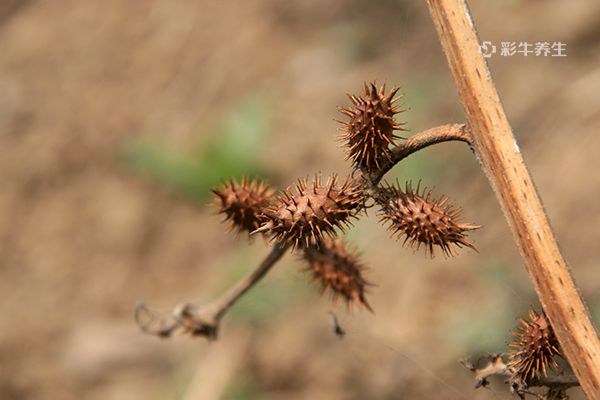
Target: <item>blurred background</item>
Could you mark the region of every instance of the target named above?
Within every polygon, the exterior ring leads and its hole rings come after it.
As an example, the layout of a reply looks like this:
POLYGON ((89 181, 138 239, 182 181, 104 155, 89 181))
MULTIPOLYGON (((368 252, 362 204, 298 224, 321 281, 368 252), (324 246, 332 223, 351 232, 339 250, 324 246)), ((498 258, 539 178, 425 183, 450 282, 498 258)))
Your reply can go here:
MULTIPOLYGON (((408 112, 399 115, 413 133, 441 124, 464 121, 463 113, 424 2, 404 0, 266 0, 235 1, 0 0, 0 399, 39 399, 509 399, 508 389, 499 380, 489 389, 473 390, 473 377, 457 360, 505 350, 517 318, 538 302, 496 200, 470 151, 463 144, 447 143, 414 155, 390 172, 390 179, 419 180, 462 205, 464 220, 485 226, 471 235, 479 253, 466 249, 450 260, 440 255, 432 259, 389 238, 372 212, 345 235, 361 253, 373 286, 367 296, 376 314, 334 305, 309 280, 297 258, 289 255, 225 317, 217 343, 178 335, 165 341, 139 333, 131 313, 138 299, 165 315, 179 301, 208 302, 254 268, 269 251, 262 240, 248 241, 228 233, 210 206, 210 188, 230 176, 259 175, 281 189, 314 172, 347 174, 350 167, 336 141, 338 106, 349 105, 345 93, 359 93, 365 80, 401 87, 408 112), (333 309, 347 333, 342 341, 333 334, 327 313, 333 309)), ((597 324, 600 320, 600 281, 597 264, 600 217, 600 3, 593 0, 557 1, 493 0, 471 3, 481 39, 493 42, 499 51, 488 60, 498 89, 565 256, 597 324), (499 55, 501 41, 566 43, 566 57, 499 55)))

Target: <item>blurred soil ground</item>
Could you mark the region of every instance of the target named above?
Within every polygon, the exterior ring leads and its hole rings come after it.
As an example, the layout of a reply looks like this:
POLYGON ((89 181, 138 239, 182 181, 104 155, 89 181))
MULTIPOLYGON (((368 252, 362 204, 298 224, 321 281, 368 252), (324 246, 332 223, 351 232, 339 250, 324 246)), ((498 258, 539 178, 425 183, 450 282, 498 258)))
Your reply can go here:
MULTIPOLYGON (((179 337, 163 341, 140 334, 132 320, 132 307, 141 298, 165 314, 178 300, 208 301, 253 268, 267 252, 261 239, 248 243, 227 233, 207 205, 210 186, 231 175, 260 174, 281 188, 315 172, 347 174, 348 166, 335 140, 337 107, 348 103, 344 93, 360 91, 364 80, 402 85, 408 112, 401 114, 413 133, 438 124, 463 121, 462 111, 424 2, 392 0, 277 1, 273 0, 230 1, 5 0, 0 3, 0 393, 1 399, 485 399, 510 398, 500 381, 490 390, 473 391, 471 375, 456 362, 462 357, 504 350, 515 320, 537 301, 492 192, 467 148, 450 143, 414 156, 395 169, 391 178, 421 180, 462 205, 465 219, 485 226, 472 235, 479 252, 463 251, 453 259, 423 257, 389 238, 373 214, 360 222, 347 235, 371 267, 368 279, 377 285, 368 293, 375 315, 331 305, 306 279, 297 260, 290 255, 226 317, 218 343, 179 337), (327 312, 333 308, 349 334, 341 341, 331 333, 327 312)), ((600 322, 600 280, 597 263, 600 217, 600 3, 592 0, 495 1, 473 3, 473 17, 484 41, 566 42, 567 57, 493 57, 488 61, 518 139, 573 274, 596 319, 600 322)))

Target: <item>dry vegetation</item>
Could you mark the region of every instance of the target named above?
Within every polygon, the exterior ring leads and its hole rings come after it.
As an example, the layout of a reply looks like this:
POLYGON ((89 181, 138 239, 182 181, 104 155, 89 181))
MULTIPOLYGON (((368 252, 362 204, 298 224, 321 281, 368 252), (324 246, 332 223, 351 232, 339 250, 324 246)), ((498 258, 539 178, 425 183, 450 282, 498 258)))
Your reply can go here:
MULTIPOLYGON (((88 1, 43 2, 32 0, 0 3, 0 313, 0 398, 139 399, 157 398, 298 399, 496 398, 492 391, 472 391, 473 379, 455 360, 505 348, 517 315, 525 315, 535 298, 494 197, 464 145, 452 144, 412 157, 395 175, 402 179, 419 179, 465 206, 486 229, 471 235, 482 255, 463 252, 456 259, 428 258, 401 247, 372 220, 359 223, 348 233, 372 268, 369 280, 378 285, 368 298, 377 315, 334 309, 346 334, 342 341, 331 332, 328 301, 304 281, 301 264, 288 257, 223 322, 228 334, 214 344, 179 339, 163 342, 140 335, 131 320, 132 306, 140 299, 153 299, 152 307, 167 313, 172 302, 185 299, 209 300, 256 265, 266 254, 261 238, 249 245, 224 232, 202 194, 220 180, 247 172, 258 173, 285 188, 303 171, 344 172, 349 167, 336 144, 336 105, 345 104, 343 93, 370 78, 402 85, 409 111, 403 114, 411 133, 463 117, 424 3, 384 1, 375 8, 365 1, 291 2, 260 0, 245 2, 150 1, 146 2, 88 1)), ((568 58, 492 58, 489 62, 519 140, 573 274, 596 317, 600 311, 600 281, 597 276, 597 234, 600 188, 598 149, 600 145, 600 56, 597 1, 498 1, 473 4, 482 37, 491 40, 561 40, 568 43, 568 58)))

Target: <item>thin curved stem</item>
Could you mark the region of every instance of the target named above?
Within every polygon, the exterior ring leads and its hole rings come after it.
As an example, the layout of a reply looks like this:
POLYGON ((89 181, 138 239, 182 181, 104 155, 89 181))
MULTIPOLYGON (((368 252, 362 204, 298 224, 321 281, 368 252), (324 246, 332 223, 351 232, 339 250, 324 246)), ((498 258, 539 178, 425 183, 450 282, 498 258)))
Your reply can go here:
POLYGON ((214 312, 215 318, 220 319, 238 300, 242 296, 264 277, 286 252, 289 246, 284 244, 280 244, 276 243, 273 247, 271 251, 267 256, 255 270, 236 285, 223 294, 220 298, 215 301, 212 306, 215 310, 214 312))
POLYGON ((200 305, 189 303, 183 303, 174 307, 169 321, 161 319, 143 303, 138 303, 134 311, 136 321, 141 330, 146 333, 161 337, 168 337, 175 331, 180 329, 185 333, 195 336, 203 336, 213 340, 217 338, 220 321, 227 312, 242 296, 262 279, 282 257, 290 245, 275 244, 271 251, 254 271, 244 278, 214 301, 206 305, 200 305))
POLYGON ((382 166, 379 171, 369 174, 362 174, 369 177, 370 182, 373 186, 377 185, 382 178, 388 172, 398 163, 410 155, 432 145, 449 141, 460 141, 471 145, 470 133, 466 124, 447 124, 423 131, 411 137, 392 150, 392 159, 382 166))

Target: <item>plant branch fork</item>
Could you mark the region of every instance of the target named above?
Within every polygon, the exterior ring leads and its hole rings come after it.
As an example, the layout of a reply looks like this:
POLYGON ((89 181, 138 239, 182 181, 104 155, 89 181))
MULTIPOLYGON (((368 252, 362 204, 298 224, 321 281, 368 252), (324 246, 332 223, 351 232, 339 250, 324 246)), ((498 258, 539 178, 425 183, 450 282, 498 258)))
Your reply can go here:
MULTIPOLYGON (((207 304, 203 305, 186 302, 176 305, 172 310, 169 318, 162 317, 152 310, 143 302, 139 302, 134 309, 135 320, 141 331, 148 334, 163 338, 169 338, 175 331, 180 331, 191 336, 204 337, 210 340, 217 339, 221 320, 227 312, 243 295, 264 278, 267 274, 288 250, 289 246, 276 243, 266 257, 256 269, 218 298, 207 304)), ((401 143, 393 149, 393 155, 391 160, 382 166, 378 172, 370 174, 363 170, 362 176, 366 189, 377 190, 377 186, 386 173, 390 171, 394 166, 410 155, 430 146, 449 141, 458 141, 470 144, 469 132, 465 124, 447 124, 424 131, 414 135, 401 143)))

